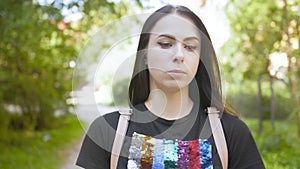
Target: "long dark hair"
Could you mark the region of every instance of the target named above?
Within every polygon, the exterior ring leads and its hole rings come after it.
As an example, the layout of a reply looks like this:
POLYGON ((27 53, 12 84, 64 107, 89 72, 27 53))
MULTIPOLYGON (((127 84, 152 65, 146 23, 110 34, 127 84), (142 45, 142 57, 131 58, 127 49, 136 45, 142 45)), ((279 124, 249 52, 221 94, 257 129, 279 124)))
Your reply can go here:
MULTIPOLYGON (((189 9, 183 6, 178 6, 166 5, 153 13, 149 17, 144 24, 140 37, 138 46, 134 68, 132 77, 130 82, 129 89, 129 95, 130 107, 145 102, 149 96, 150 90, 149 75, 149 71, 145 62, 146 53, 150 36, 150 32, 157 22, 163 17, 170 14, 175 13, 190 20, 194 25, 198 28, 201 40, 200 62, 195 76, 195 80, 189 85, 190 91, 190 97, 195 101, 200 101, 200 107, 205 108, 210 106, 214 106, 221 110, 225 109, 224 108, 224 103, 222 98, 221 83, 220 74, 217 59, 211 41, 210 37, 205 27, 200 18, 196 15, 189 9)), ((227 113, 235 114, 231 112, 227 113)))

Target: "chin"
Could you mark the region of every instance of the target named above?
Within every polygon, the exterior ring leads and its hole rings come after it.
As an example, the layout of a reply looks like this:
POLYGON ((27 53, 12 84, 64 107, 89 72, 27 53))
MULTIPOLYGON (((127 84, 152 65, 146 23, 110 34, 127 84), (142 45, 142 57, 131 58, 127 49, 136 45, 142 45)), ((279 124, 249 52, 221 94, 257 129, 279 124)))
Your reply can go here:
POLYGON ((185 85, 176 83, 174 84, 169 84, 165 86, 166 91, 175 92, 179 92, 179 91, 187 88, 188 86, 189 85, 185 85))

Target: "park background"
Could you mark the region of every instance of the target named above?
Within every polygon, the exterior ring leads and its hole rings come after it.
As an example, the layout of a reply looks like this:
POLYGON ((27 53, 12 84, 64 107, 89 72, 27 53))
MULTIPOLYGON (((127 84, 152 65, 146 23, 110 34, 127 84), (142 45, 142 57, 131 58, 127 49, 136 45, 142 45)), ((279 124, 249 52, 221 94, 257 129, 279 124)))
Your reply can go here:
POLYGON ((129 72, 124 65, 132 63, 133 52, 136 48, 137 34, 145 13, 152 12, 164 4, 168 3, 187 6, 200 16, 207 28, 217 52, 224 82, 223 89, 225 96, 235 107, 252 132, 267 168, 276 169, 292 169, 300 167, 300 92, 300 49, 300 0, 292 0, 193 0, 186 2, 178 0, 169 1, 159 0, 101 0, 97 1, 89 0, 1 0, 0 5, 0 118, 0 168, 19 169, 59 169, 66 163, 72 149, 80 143, 83 135, 90 123, 94 118, 115 108, 126 104, 126 92, 129 74, 120 75, 124 72, 129 72))

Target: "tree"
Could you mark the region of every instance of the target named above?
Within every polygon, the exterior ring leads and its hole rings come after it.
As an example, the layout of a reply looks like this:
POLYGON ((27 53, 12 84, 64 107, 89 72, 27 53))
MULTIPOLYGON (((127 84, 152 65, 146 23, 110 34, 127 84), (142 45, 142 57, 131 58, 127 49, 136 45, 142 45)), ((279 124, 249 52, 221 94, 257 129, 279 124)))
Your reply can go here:
POLYGON ((7 107, 12 106, 16 108, 10 111, 16 111, 20 114, 18 118, 14 120, 14 124, 19 124, 12 127, 38 129, 48 127, 50 127, 53 119, 55 110, 61 109, 66 110, 65 100, 71 87, 70 81, 72 71, 69 66, 69 62, 75 57, 76 53, 74 48, 73 35, 68 24, 64 22, 59 8, 54 7, 54 3, 47 6, 42 6, 32 1, 13 1, 3 0, 0 9, 1 14, 0 27, 1 31, 0 54, 0 77, 1 85, 0 92, 2 96, 1 108, 1 112, 7 111, 7 107))
POLYGON ((300 117, 299 110, 300 104, 299 93, 295 92, 300 89, 295 84, 300 83, 299 74, 299 45, 300 41, 299 37, 300 23, 298 10, 300 6, 296 0, 292 0, 287 2, 284 0, 260 0, 256 1, 246 0, 239 1, 231 0, 228 4, 226 9, 228 17, 231 23, 232 35, 230 39, 224 48, 230 58, 227 63, 228 69, 233 73, 240 74, 240 80, 250 79, 254 80, 261 75, 270 75, 269 69, 270 63, 269 56, 273 53, 285 52, 288 57, 288 65, 287 72, 284 72, 286 77, 282 79, 290 90, 291 98, 294 98, 295 104, 294 108, 291 108, 291 111, 296 112, 298 120, 299 135, 300 137, 300 117), (236 67, 243 67, 242 72, 237 72, 236 67))
MULTIPOLYGON (((46 1, 16 0, 2 0, 0 7, 0 34, 1 38, 0 47, 0 110, 1 128, 4 130, 9 127, 21 129, 39 129, 51 127, 55 119, 55 110, 62 110, 67 113, 69 107, 66 102, 72 89, 72 74, 78 52, 85 44, 95 31, 97 27, 101 27, 111 20, 121 17, 128 11, 128 7, 125 2, 115 3, 104 0, 98 1, 91 1, 75 0, 67 3, 59 0, 55 0, 50 3, 46 1), (75 23, 73 22, 67 22, 62 10, 74 12, 82 12, 83 18, 75 23)), ((99 49, 104 48, 104 46, 98 46, 99 49)), ((92 62, 96 58, 90 57, 92 62)))

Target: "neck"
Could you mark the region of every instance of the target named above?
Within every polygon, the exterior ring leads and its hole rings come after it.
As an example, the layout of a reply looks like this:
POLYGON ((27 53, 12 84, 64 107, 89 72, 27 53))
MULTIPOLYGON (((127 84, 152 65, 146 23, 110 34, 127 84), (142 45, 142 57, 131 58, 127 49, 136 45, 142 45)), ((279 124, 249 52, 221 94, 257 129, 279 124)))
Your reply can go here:
POLYGON ((165 119, 172 120, 181 118, 189 114, 193 106, 193 102, 190 98, 189 96, 188 87, 177 91, 168 92, 157 89, 151 90, 150 94, 146 102, 145 103, 147 107, 150 111, 156 115, 165 119))

